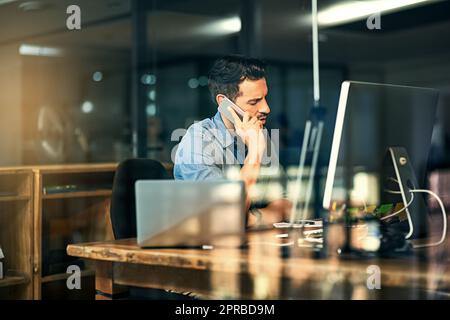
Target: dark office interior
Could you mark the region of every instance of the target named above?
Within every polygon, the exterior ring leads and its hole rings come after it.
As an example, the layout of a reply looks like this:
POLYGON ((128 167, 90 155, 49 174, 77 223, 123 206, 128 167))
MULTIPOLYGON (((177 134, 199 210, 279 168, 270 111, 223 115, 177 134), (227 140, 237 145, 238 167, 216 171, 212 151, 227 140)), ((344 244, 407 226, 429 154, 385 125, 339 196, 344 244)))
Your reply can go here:
MULTIPOLYGON (((156 160, 165 166, 169 178, 172 174, 174 151, 182 136, 178 132, 203 119, 213 117, 217 108, 208 88, 208 73, 215 60, 231 53, 263 59, 267 64, 268 103, 271 110, 266 127, 279 130, 279 160, 283 173, 276 178, 295 180, 295 171, 299 163, 306 122, 315 116, 314 109, 319 106, 324 127, 318 160, 312 204, 318 217, 330 156, 342 82, 346 80, 437 89, 439 95, 425 175, 422 184, 439 195, 446 208, 450 207, 450 30, 450 1, 404 1, 410 4, 380 12, 380 28, 368 28, 367 15, 330 20, 331 10, 365 1, 318 0, 318 69, 320 76, 320 105, 316 102, 313 75, 313 43, 311 17, 311 0, 76 0, 0 0, 0 175, 0 204, 0 244, 5 256, 5 271, 20 269, 27 279, 11 289, 0 286, 0 296, 22 299, 93 299, 95 295, 95 274, 89 271, 93 261, 67 255, 66 248, 70 244, 114 239, 103 214, 108 214, 116 164, 133 157, 156 160), (74 263, 83 270, 82 292, 65 290, 66 268, 74 263), (81 30, 69 30, 66 25, 68 7, 74 3, 81 9, 81 30), (74 196, 57 197, 61 184, 69 190, 73 185, 85 187, 74 196), (13 251, 32 258, 30 263, 15 257, 13 251), (40 208, 41 224, 36 223, 36 208, 40 208), (12 211, 21 213, 21 220, 13 219, 12 211), (15 231, 6 232, 6 225, 12 225, 15 231), (30 237, 22 242, 19 237, 29 233, 30 237), (5 198, 17 196, 18 203, 5 198)), ((352 131, 363 143, 353 154, 364 156, 375 142, 366 122, 354 124, 352 131)), ((273 183, 259 194, 258 203, 262 204, 290 191, 273 183)), ((300 296, 309 289, 302 288, 287 294, 245 295, 241 297, 258 299, 300 296)), ((365 297, 354 290, 353 294, 341 293, 319 296, 332 299, 365 297)), ((417 116, 408 115, 412 128, 420 127, 423 120, 418 112, 417 116)), ((421 294, 400 296, 404 298, 422 298, 421 294)), ((357 12, 349 6, 346 12, 357 12)), ((364 178, 362 185, 371 180, 364 178)))
MULTIPOLYGON (((231 53, 251 54, 265 59, 269 65, 269 101, 272 111, 268 125, 285 129, 285 147, 299 148, 305 121, 312 106, 312 69, 311 28, 307 19, 310 9, 310 1, 224 1, 219 7, 212 1, 143 1, 137 9, 132 1, 79 1, 82 8, 82 30, 69 32, 64 25, 66 1, 15 1, 2 5, 0 13, 3 26, 0 42, 4 64, 2 68, 2 150, 1 165, 119 161, 133 155, 133 131, 138 133, 136 147, 140 156, 148 156, 163 161, 170 160, 170 151, 176 142, 170 140, 172 131, 212 115, 214 107, 206 85, 207 71, 212 61, 219 56, 231 53), (61 49, 64 53, 56 57, 41 55, 21 55, 18 49, 22 44, 61 49), (56 152, 43 151, 39 144, 48 138, 56 152), (38 129, 39 116, 53 128, 38 129), (134 121, 133 116, 142 120, 134 121)), ((327 118, 331 124, 337 107, 340 83, 345 79, 441 88, 440 114, 434 144, 434 164, 445 167, 448 162, 448 140, 446 107, 448 103, 448 63, 449 1, 440 1, 382 16, 381 30, 367 30, 364 20, 320 29, 319 40, 320 46, 321 103, 327 110, 327 118)), ((319 2, 319 11, 341 1, 324 1, 319 2)), ((332 134, 325 132, 328 150, 332 134)), ((294 165, 298 158, 294 155, 291 160, 294 165)))

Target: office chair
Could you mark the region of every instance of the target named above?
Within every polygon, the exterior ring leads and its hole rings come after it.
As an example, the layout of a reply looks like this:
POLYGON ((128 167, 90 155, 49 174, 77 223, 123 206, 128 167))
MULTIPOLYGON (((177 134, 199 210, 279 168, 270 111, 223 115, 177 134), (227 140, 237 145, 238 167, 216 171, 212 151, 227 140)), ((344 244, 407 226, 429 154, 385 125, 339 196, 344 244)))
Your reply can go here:
MULTIPOLYGON (((135 189, 134 185, 137 180, 172 179, 172 175, 158 161, 149 159, 128 159, 119 164, 114 177, 111 202, 110 215, 113 233, 116 240, 120 239, 133 238, 137 237, 136 220, 135 197, 135 189)), ((189 296, 158 289, 149 289, 129 287, 127 299, 155 299, 184 300, 193 299, 189 296)))
POLYGON ((148 159, 128 159, 120 163, 116 171, 114 178, 112 193, 110 214, 113 231, 115 239, 135 238, 137 236, 136 225, 135 192, 134 184, 138 180, 150 180, 171 179, 171 176, 159 161, 148 159))

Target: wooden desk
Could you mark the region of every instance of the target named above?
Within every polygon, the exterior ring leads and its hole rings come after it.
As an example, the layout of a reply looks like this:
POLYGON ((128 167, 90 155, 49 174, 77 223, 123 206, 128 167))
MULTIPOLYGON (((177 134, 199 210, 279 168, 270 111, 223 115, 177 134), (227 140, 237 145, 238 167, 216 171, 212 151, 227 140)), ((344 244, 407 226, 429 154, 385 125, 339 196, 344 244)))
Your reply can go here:
POLYGON ((180 292, 193 292, 204 298, 232 299, 392 299, 431 298, 428 290, 438 290, 450 286, 450 274, 448 268, 433 264, 420 262, 413 258, 394 260, 342 260, 335 256, 317 259, 311 249, 295 247, 280 247, 274 244, 289 241, 276 238, 274 231, 248 234, 249 245, 248 249, 216 248, 211 250, 177 249, 140 249, 134 239, 71 245, 66 248, 69 255, 95 260, 96 264, 96 289, 104 295, 97 295, 97 299, 110 298, 122 291, 127 286, 168 289, 180 292), (381 270, 381 290, 368 290, 367 285, 368 274, 366 269, 371 265, 378 265, 381 270))

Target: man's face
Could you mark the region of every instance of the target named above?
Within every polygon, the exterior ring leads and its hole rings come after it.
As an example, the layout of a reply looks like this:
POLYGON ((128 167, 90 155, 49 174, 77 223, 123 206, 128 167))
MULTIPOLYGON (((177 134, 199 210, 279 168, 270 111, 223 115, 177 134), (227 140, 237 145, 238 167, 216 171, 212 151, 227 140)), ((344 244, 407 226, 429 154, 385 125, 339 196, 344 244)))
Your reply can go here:
POLYGON ((244 111, 248 112, 252 117, 256 117, 265 125, 267 116, 270 112, 270 109, 266 100, 266 97, 268 93, 268 89, 267 84, 265 78, 257 80, 251 80, 247 79, 242 82, 239 86, 239 94, 234 103, 244 111))

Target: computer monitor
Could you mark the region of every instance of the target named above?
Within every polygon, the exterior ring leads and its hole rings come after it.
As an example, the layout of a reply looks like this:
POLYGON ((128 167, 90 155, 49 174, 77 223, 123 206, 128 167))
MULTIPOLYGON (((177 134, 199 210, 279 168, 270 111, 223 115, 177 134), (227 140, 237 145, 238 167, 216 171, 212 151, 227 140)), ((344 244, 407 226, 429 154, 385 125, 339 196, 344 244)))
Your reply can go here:
POLYGON ((426 170, 439 93, 434 89, 350 81, 346 81, 342 84, 323 201, 323 207, 328 210, 335 209, 336 205, 345 204, 347 209, 351 207, 362 208, 364 214, 376 214, 387 215, 398 210, 398 203, 408 207, 401 214, 391 218, 405 229, 407 239, 425 238, 428 234, 427 211, 423 196, 417 194, 410 204, 412 193, 408 191, 413 188, 426 187, 426 170))

